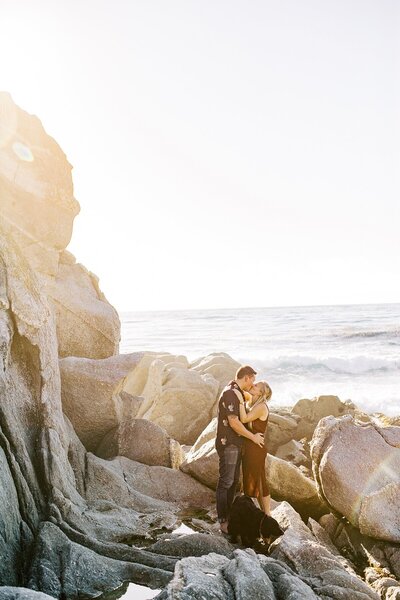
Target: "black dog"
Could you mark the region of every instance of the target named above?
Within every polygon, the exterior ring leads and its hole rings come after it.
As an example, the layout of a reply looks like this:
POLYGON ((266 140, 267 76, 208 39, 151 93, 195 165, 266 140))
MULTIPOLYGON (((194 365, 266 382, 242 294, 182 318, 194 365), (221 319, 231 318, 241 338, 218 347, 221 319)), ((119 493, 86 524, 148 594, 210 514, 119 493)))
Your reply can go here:
POLYGON ((257 507, 249 496, 243 495, 237 497, 232 505, 228 522, 228 532, 233 542, 237 542, 237 536, 240 535, 242 545, 248 547, 254 547, 258 538, 263 538, 264 543, 268 545, 284 533, 275 519, 267 515, 257 507))

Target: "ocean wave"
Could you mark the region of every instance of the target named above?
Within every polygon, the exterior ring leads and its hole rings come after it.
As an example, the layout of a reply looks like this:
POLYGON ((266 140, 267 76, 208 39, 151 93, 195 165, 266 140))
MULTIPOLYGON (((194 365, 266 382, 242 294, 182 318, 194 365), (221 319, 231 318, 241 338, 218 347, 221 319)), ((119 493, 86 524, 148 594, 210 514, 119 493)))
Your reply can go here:
POLYGON ((354 330, 346 330, 342 332, 334 334, 335 337, 339 337, 347 339, 370 338, 383 338, 400 337, 400 327, 392 327, 394 328, 378 329, 354 330))
POLYGON ((356 375, 367 374, 380 371, 383 372, 400 371, 400 360, 379 358, 368 356, 341 357, 331 356, 324 357, 304 355, 288 355, 275 357, 271 359, 262 360, 258 359, 257 362, 263 369, 278 370, 289 372, 303 373, 309 371, 323 370, 338 374, 351 374, 356 375))

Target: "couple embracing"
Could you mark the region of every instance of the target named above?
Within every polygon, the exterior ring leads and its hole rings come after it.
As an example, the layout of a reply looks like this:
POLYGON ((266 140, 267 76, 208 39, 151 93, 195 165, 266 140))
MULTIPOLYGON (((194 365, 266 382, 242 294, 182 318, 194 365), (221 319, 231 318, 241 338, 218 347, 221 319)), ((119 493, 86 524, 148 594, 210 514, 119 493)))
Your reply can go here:
POLYGON ((218 408, 218 422, 216 442, 216 448, 219 458, 219 476, 216 493, 217 511, 221 532, 227 533, 229 512, 234 499, 242 465, 244 494, 257 499, 261 509, 265 514, 270 515, 270 495, 265 473, 265 462, 267 451, 264 441, 264 435, 267 425, 269 413, 267 403, 272 394, 269 386, 265 381, 255 382, 256 373, 251 366, 243 366, 238 369, 234 380, 227 385, 220 397, 218 408))

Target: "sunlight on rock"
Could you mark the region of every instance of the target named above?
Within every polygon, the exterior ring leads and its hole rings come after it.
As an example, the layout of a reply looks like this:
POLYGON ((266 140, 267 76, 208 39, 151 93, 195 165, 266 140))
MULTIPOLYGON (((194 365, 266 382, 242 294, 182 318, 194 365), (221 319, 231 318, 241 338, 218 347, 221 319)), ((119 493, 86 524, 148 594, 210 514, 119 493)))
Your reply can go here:
POLYGON ((16 107, 8 93, 0 93, 0 148, 4 148, 13 137, 17 129, 17 112, 16 107))
POLYGON ((187 535, 191 534, 196 533, 195 530, 192 529, 187 526, 183 523, 171 533, 173 534, 171 535, 183 535, 181 534, 187 535))

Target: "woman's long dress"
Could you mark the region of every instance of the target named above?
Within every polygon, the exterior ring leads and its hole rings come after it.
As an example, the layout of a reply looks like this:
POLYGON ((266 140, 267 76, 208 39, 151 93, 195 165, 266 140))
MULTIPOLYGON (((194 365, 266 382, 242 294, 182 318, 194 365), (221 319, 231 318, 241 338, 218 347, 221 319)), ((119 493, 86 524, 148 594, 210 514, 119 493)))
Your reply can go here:
MULTIPOLYGON (((252 497, 256 497, 260 495, 263 497, 270 495, 269 488, 266 477, 265 468, 265 463, 267 452, 266 443, 262 448, 250 440, 245 438, 243 443, 242 456, 243 488, 244 494, 252 497)), ((268 418, 264 421, 257 419, 252 422, 252 432, 265 434, 268 422, 268 418)))

